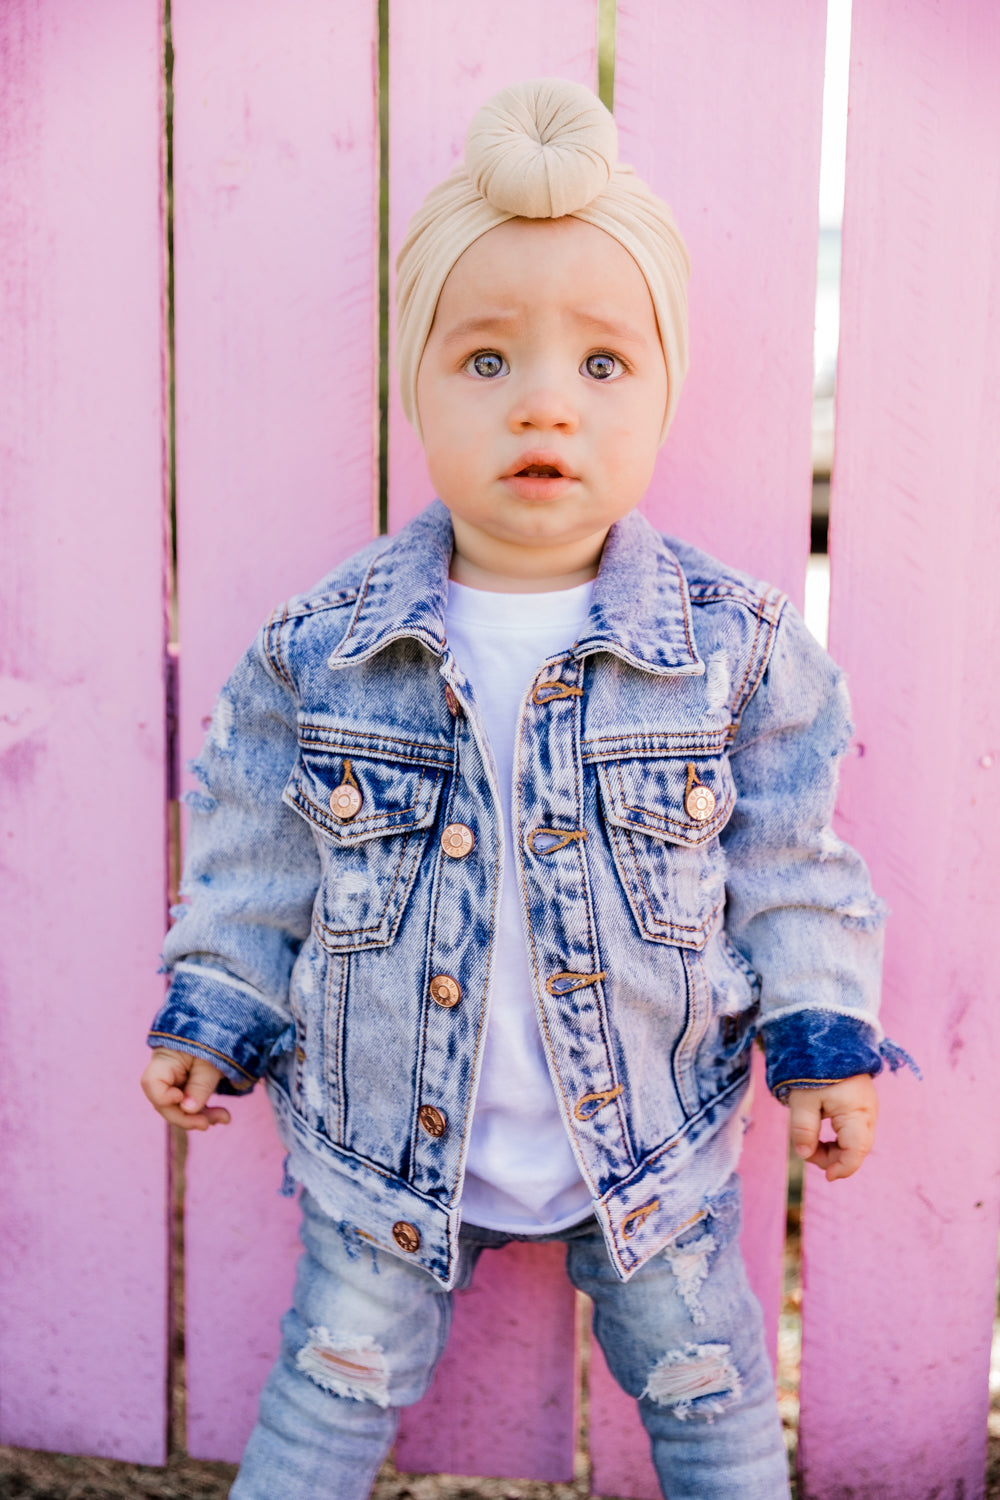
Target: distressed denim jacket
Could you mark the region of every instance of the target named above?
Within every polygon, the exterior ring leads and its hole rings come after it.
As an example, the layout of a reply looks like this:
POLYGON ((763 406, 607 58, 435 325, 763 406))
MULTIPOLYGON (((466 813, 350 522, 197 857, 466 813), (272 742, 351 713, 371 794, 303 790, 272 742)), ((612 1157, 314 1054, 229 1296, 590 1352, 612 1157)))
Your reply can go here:
POLYGON ((221 692, 197 771, 182 895, 163 955, 172 982, 148 1040, 208 1058, 225 1073, 225 1092, 244 1092, 264 1076, 294 1176, 340 1221, 451 1286, 455 1274, 461 1190, 495 966, 506 959, 493 940, 500 879, 517 880, 541 1035, 563 1118, 617 1272, 624 1279, 672 1239, 728 1177, 738 1158, 752 1038, 761 1036, 772 1090, 879 1071, 891 1052, 877 1023, 882 913, 861 860, 830 828, 839 761, 851 735, 843 677, 781 594, 656 531, 636 512, 613 527, 605 545, 589 618, 573 648, 542 663, 520 707, 513 793, 515 869, 504 870, 496 773, 472 687, 449 650, 443 623, 452 540, 449 512, 436 501, 393 539, 381 538, 273 614, 221 692))

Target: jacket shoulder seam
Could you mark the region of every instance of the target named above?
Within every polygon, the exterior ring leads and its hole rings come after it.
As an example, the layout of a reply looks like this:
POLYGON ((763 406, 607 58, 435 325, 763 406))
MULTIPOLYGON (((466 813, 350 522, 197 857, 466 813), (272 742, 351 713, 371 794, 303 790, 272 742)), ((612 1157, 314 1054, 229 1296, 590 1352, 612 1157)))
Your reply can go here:
POLYGON ((731 704, 731 738, 735 739, 747 706, 757 691, 772 654, 777 631, 788 598, 775 588, 761 597, 756 614, 757 620, 754 637, 748 656, 746 670, 731 704))

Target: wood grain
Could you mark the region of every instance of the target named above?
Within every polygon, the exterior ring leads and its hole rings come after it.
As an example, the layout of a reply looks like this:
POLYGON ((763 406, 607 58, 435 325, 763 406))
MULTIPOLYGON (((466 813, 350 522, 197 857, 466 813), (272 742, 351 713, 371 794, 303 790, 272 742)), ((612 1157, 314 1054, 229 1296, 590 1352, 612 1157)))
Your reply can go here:
MULTIPOLYGON (((691 254, 690 308, 691 366, 674 425, 667 438, 643 509, 655 524, 784 589, 801 605, 809 546, 812 349, 818 231, 818 191, 825 28, 824 7, 773 0, 751 4, 690 6, 677 0, 619 0, 615 86, 621 153, 671 205, 691 254)), ((776 1351, 784 1234, 787 1122, 785 1111, 767 1096, 758 1062, 756 1101, 741 1168, 744 1191, 743 1248, 751 1283, 762 1303, 771 1351, 776 1351)), ((614 1385, 595 1344, 591 1393, 593 1486, 596 1494, 654 1500, 659 1490, 635 1407, 614 1385)))
MULTIPOLYGON (((197 754, 215 694, 262 620, 284 596, 303 590, 372 536, 375 499, 376 242, 375 6, 296 0, 279 7, 262 0, 174 0, 178 558, 182 759, 197 754)), ((257 1394, 279 1343, 277 1318, 290 1302, 298 1218, 296 1204, 278 1197, 282 1156, 267 1107, 257 1100, 234 1104, 232 1125, 191 1143, 187 1204, 189 1447, 193 1456, 238 1459, 255 1414, 257 1394)))
POLYGON ((5 350, 0 381, 0 822, 2 1091, 3 1204, 0 1222, 0 1441, 156 1463, 164 1459, 167 1352, 166 1132, 139 1092, 145 1028, 163 993, 156 972, 165 904, 163 336, 160 165, 161 6, 154 0, 98 0, 86 7, 27 0, 0 7, 0 327, 5 350))
POLYGON ((836 458, 833 488, 831 648, 849 672, 857 726, 856 752, 845 768, 839 826, 869 857, 877 888, 889 904, 884 1013, 887 1033, 917 1056, 924 1084, 905 1074, 881 1080, 882 1113, 875 1153, 856 1179, 831 1187, 811 1173, 805 1203, 805 1276, 801 1449, 805 1496, 824 1500, 858 1492, 898 1500, 983 1493, 989 1361, 995 1293, 1000 1145, 998 982, 992 942, 1000 919, 1000 725, 995 677, 1000 643, 1000 192, 1000 16, 993 6, 965 0, 944 7, 916 0, 868 0, 854 7, 836 458))

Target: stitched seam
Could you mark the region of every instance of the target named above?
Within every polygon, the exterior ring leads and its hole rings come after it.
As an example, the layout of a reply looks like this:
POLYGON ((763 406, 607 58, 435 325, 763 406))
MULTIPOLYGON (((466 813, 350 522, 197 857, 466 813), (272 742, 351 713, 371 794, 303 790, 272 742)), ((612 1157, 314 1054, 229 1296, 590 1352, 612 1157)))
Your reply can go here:
MULTIPOLYGON (((589 881, 584 847, 581 841, 574 844, 585 901, 588 935, 588 943, 595 966, 600 964, 600 955, 594 923, 593 895, 589 881)), ((574 702, 572 747, 577 793, 577 821, 582 825, 584 810, 582 803, 584 779, 581 741, 583 701, 582 696, 574 702)), ((615 1063, 615 1053, 611 1044, 610 1025, 604 998, 603 981, 599 981, 595 990, 594 1001, 598 1015, 609 1075, 613 1086, 620 1083, 615 1063)), ((634 1146, 624 1108, 623 1098, 619 1097, 615 1106, 622 1138, 629 1161, 634 1165, 636 1159, 634 1146)), ((581 676, 584 669, 582 664, 577 669, 581 676)))
MULTIPOLYGON (((642 814, 658 823, 666 824, 688 832, 694 831, 691 822, 683 823, 679 820, 628 802, 624 786, 620 761, 615 761, 614 765, 618 775, 621 805, 625 810, 642 814)), ((714 834, 716 826, 724 820, 720 814, 707 824, 696 825, 704 833, 704 837, 696 840, 685 840, 685 845, 692 848, 697 847, 707 842, 714 834)), ((733 803, 730 801, 720 804, 723 813, 728 815, 733 803)))
POLYGON ((297 741, 302 750, 320 754, 329 759, 349 758, 353 761, 369 761, 379 765, 386 764, 412 766, 443 773, 451 769, 451 763, 446 760, 407 754, 394 748, 385 757, 379 757, 376 751, 366 746, 359 747, 343 741, 337 743, 303 739, 297 741))
POLYGON ((252 1083, 256 1081, 255 1075, 251 1073, 240 1065, 231 1056, 200 1041, 161 1031, 150 1031, 149 1035, 164 1038, 185 1042, 228 1062, 239 1072, 252 1083))
POLYGON ((346 633, 336 650, 341 651, 353 634, 360 617, 375 568, 381 557, 381 553, 374 558, 361 587, 356 608, 348 629, 346 633))
MULTIPOLYGON (((356 815, 348 820, 337 820, 337 826, 341 827, 346 823, 350 824, 352 828, 390 818, 404 817, 417 812, 420 806, 420 791, 423 785, 425 778, 422 773, 413 794, 414 800, 407 808, 377 811, 361 816, 356 815)), ((358 791, 364 795, 361 787, 355 782, 358 791)), ((323 804, 314 804, 319 808, 323 804)))
MULTIPOLYGON (((343 825, 332 820, 332 814, 325 813, 322 805, 314 801, 296 785, 289 794, 295 804, 310 821, 332 835, 339 833, 343 825), (331 824, 324 821, 327 817, 331 818, 331 824)), ((412 814, 421 812, 417 803, 408 808, 368 815, 366 820, 355 818, 347 821, 358 827, 362 822, 375 823, 380 819, 384 820, 380 832, 387 834, 418 831, 413 824, 395 826, 385 821, 391 818, 407 817, 412 814)), ((358 841, 344 840, 346 847, 354 847, 358 841)), ((428 799, 427 810, 432 806, 428 799)))
POLYGON ((797 1078, 795 1079, 784 1079, 777 1081, 771 1086, 772 1090, 778 1088, 789 1088, 799 1086, 819 1086, 843 1082, 844 1078, 797 1078))
POLYGON ((341 1144, 346 1144, 346 1088, 344 1062, 344 1055, 346 1031, 346 1011, 349 975, 350 971, 350 954, 344 953, 340 955, 341 961, 341 975, 338 1022, 338 1067, 337 1071, 338 1091, 338 1125, 341 1144))
MULTIPOLYGON (((453 863, 444 853, 439 839, 437 845, 438 852, 432 880, 430 925, 426 947, 422 991, 422 1004, 421 1049, 414 1106, 423 1094, 423 1061, 426 1054, 426 1039, 432 1013, 441 1009, 430 996, 430 985, 437 970, 434 953, 442 885, 447 877, 445 866, 452 867, 453 863)), ((442 816, 448 824, 457 792, 458 777, 454 776, 449 787, 442 816)), ((456 763, 458 752, 458 741, 461 731, 457 716, 452 723, 452 765, 456 763)), ((416 1107, 411 1122, 410 1152, 411 1174, 418 1126, 416 1107)), ((465 1122, 468 1118, 468 1105, 463 1122, 463 1133, 460 1139, 464 1139, 465 1122)), ((454 1192, 449 1202, 456 1201, 454 1192)))
POLYGON ((765 617, 763 607, 758 619, 758 625, 743 681, 733 700, 730 712, 733 721, 730 730, 730 739, 734 739, 738 731, 742 717, 747 705, 756 691, 770 658, 773 648, 777 626, 784 608, 785 596, 779 593, 775 595, 775 617, 766 616, 769 629, 767 639, 761 652, 758 668, 752 684, 744 695, 743 690, 753 666, 761 625, 765 617))
MULTIPOLYGON (((346 728, 329 728, 313 721, 301 720, 299 724, 299 730, 311 730, 320 735, 338 736, 363 742, 371 746, 373 753, 382 743, 403 745, 430 753, 437 751, 454 758, 454 747, 446 745, 435 745, 428 742, 410 740, 402 737, 379 734, 370 734, 364 731, 357 731, 346 728)), ((326 748, 330 741, 323 740, 316 743, 326 748)))
MULTIPOLYGON (((680 1146, 707 1112, 725 1100, 728 1095, 738 1090, 745 1080, 747 1069, 745 1069, 709 1100, 700 1106, 696 1114, 687 1119, 679 1132, 648 1155, 643 1158, 641 1165, 644 1171, 658 1162, 661 1157, 674 1151, 680 1146)), ((599 1201, 604 1205, 618 1191, 629 1185, 620 1183, 614 1185, 599 1201)))
POLYGON ((711 1019, 711 995, 701 956, 685 951, 682 955, 690 1004, 688 1023, 675 1048, 674 1069, 678 1092, 687 1114, 696 1114, 701 1106, 694 1063, 698 1049, 708 1030, 711 1019))
POLYGON ((328 609, 340 608, 355 601, 358 596, 359 588, 350 587, 328 596, 321 596, 314 600, 307 600, 295 607, 286 607, 287 618, 292 619, 303 618, 328 609))
POLYGON ((755 678, 744 699, 739 705, 739 712, 733 724, 732 735, 735 736, 747 704, 752 698, 758 687, 768 663, 772 652, 775 638, 776 624, 771 622, 767 641, 761 653, 760 664, 755 678))
POLYGON ((281 643, 281 633, 288 619, 287 601, 282 609, 282 620, 275 635, 274 644, 275 655, 279 665, 279 669, 290 690, 294 692, 295 688, 282 652, 281 643))
POLYGON ((664 739, 673 739, 681 742, 677 750, 664 747, 664 755, 679 755, 693 740, 705 745, 707 754, 713 746, 721 752, 724 747, 726 731, 709 731, 693 729, 681 731, 654 731, 646 733, 640 732, 633 735, 618 734, 592 737, 581 741, 584 751, 589 746, 609 743, 621 745, 623 753, 642 754, 654 754, 659 747, 657 742, 664 739))
POLYGON ((262 633, 262 642, 266 660, 276 681, 281 685, 293 687, 272 651, 272 640, 275 617, 278 611, 276 607, 271 613, 262 633))
MULTIPOLYGON (((537 994, 544 987, 541 980, 535 938, 535 931, 531 913, 531 902, 526 906, 527 926, 531 952, 531 961, 537 994)), ((517 827, 521 828, 523 821, 522 775, 521 774, 524 732, 519 732, 517 748, 517 827)), ((540 1017, 540 1028, 543 1032, 551 1055, 554 1051, 549 1030, 545 1004, 541 1003, 539 1007, 540 1017)), ((573 1113, 564 1089, 561 1073, 556 1068, 555 1076, 567 1117, 573 1113)), ((585 1162, 581 1170, 593 1198, 597 1185, 590 1173, 589 1167, 585 1162)), ((521 841, 512 839, 515 849, 515 858, 521 858, 521 841)), ((580 846, 576 843, 573 847, 579 862, 580 846)), ((574 699, 574 709, 581 699, 574 699)))
POLYGON ((657 922, 679 932, 689 932, 693 934, 702 934, 708 929, 723 904, 719 902, 700 924, 682 924, 670 918, 658 917, 638 861, 637 852, 630 833, 625 830, 620 830, 628 844, 637 878, 651 918, 657 922))
POLYGON ((280 631, 287 619, 287 606, 282 606, 282 619, 276 626, 275 621, 277 610, 273 611, 268 623, 267 636, 267 648, 268 658, 276 674, 290 690, 294 691, 294 686, 287 672, 280 650, 280 631))
POLYGON ((279 667, 272 654, 271 647, 271 636, 275 617, 277 613, 277 607, 271 611, 266 623, 263 634, 263 643, 266 657, 275 676, 281 678, 282 674, 279 667))
POLYGON ((730 715, 732 719, 736 716, 737 706, 741 701, 744 689, 755 661, 757 646, 763 621, 759 612, 756 619, 755 633, 748 656, 747 663, 742 679, 730 705, 730 715))
MULTIPOLYGON (((430 996, 429 988, 436 969, 434 953, 442 887, 455 862, 447 858, 438 840, 438 852, 434 875, 430 927, 426 952, 422 991, 423 1020, 421 1031, 421 1055, 414 1104, 414 1112, 411 1123, 410 1151, 412 1164, 418 1126, 417 1114, 418 1110, 417 1102, 423 1092, 423 1060, 426 1055, 426 1038, 430 1023, 431 1007, 437 1012, 441 1010, 430 996)), ((449 820, 456 796, 458 777, 453 778, 442 814, 443 819, 449 820)), ((463 1124, 462 1140, 469 1114, 467 1103, 463 1124)), ((458 722, 456 718, 453 733, 458 736, 458 722)), ((450 1200, 450 1204, 455 1202, 455 1192, 450 1200)))
POLYGON ((671 559, 678 580, 684 626, 685 636, 690 656, 697 658, 697 653, 693 641, 691 631, 691 624, 688 606, 688 592, 687 583, 679 564, 676 559, 671 559))
MULTIPOLYGON (((496 832, 496 852, 494 866, 494 890, 490 913, 490 923, 486 949, 488 956, 486 978, 486 993, 489 994, 494 952, 493 938, 496 918, 496 908, 499 885, 499 867, 501 852, 502 829, 498 826, 496 832)), ((470 1122, 471 1096, 470 1090, 463 1119, 461 1140, 465 1141, 470 1122)), ((484 1023, 483 1008, 481 1007, 474 1045, 474 1054, 478 1051, 484 1023)), ((456 1192, 448 1202, 454 1204, 459 1189, 456 1181, 456 1192)), ((456 719, 456 733, 458 723, 456 719)))
MULTIPOLYGON (((433 875, 432 898, 430 905, 430 931, 427 935, 427 946, 424 950, 424 971, 421 995, 420 1055, 418 1055, 411 1120, 409 1124, 409 1175, 412 1179, 417 1171, 417 1154, 420 1141, 420 1103, 424 1094, 424 1061, 427 1055, 427 1033, 430 1027, 430 1014, 441 1009, 430 996, 430 981, 435 973, 433 966, 433 951, 438 931, 438 910, 441 905, 441 887, 445 879, 445 865, 452 863, 438 839, 438 858, 433 875)), ((458 778, 454 777, 449 789, 444 813, 447 827, 456 796, 458 778)), ((451 723, 451 765, 456 764, 459 723, 456 716, 451 723)), ((438 1180, 442 1180, 442 1169, 438 1166, 438 1180)), ((468 1104, 466 1104, 466 1119, 468 1119, 468 1104)))
MULTIPOLYGON (((326 923, 314 911, 314 924, 333 937, 341 936, 346 937, 357 936, 382 930, 399 880, 407 845, 412 837, 411 833, 406 833, 403 838, 393 882, 378 920, 374 924, 353 928, 339 928, 326 923)), ((398 914, 394 925, 386 938, 386 942, 390 941, 398 921, 398 914)), ((405 905, 405 892, 403 902, 405 905)))

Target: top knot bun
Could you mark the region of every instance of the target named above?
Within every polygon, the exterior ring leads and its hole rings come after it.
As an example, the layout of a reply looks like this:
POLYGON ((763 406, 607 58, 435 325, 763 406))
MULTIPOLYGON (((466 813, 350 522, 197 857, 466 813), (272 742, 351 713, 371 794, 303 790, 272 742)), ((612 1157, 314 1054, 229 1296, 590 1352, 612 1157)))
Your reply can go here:
POLYGON ((557 218, 577 212, 597 197, 608 184, 617 164, 617 130, 613 116, 593 93, 583 85, 551 77, 519 84, 497 93, 473 118, 466 139, 465 168, 476 188, 493 208, 505 214, 528 218, 557 218))

